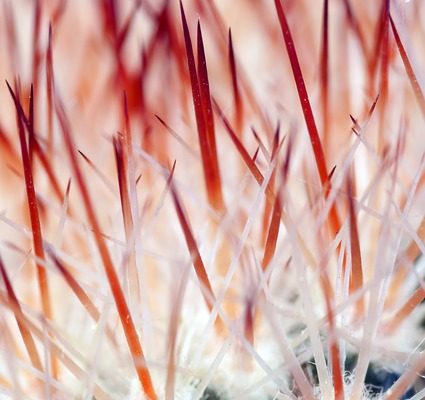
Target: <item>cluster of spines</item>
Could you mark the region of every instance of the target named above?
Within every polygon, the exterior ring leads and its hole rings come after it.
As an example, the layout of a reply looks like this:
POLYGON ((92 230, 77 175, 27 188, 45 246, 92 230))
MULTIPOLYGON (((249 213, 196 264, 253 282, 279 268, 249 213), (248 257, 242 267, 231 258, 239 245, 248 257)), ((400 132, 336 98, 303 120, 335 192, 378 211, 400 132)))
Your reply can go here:
MULTIPOLYGON (((268 206, 268 216, 265 220, 265 243, 262 267, 265 272, 274 256, 281 221, 285 227, 284 195, 277 188, 276 180, 284 185, 289 169, 291 152, 290 137, 284 161, 279 165, 275 160, 282 145, 278 128, 274 136, 269 165, 275 165, 272 177, 267 182, 256 162, 258 151, 252 157, 244 144, 240 134, 244 113, 244 102, 249 100, 242 99, 231 34, 229 30, 228 50, 235 109, 234 127, 224 114, 217 100, 211 95, 201 25, 197 25, 197 63, 195 58, 188 26, 182 4, 180 4, 183 37, 197 128, 207 200, 218 220, 226 211, 215 138, 214 113, 219 116, 225 130, 247 169, 260 186, 265 185, 265 196, 268 206)), ((53 114, 57 118, 76 181, 113 296, 142 389, 149 399, 157 398, 140 340, 100 226, 86 180, 79 164, 70 126, 59 92, 55 86, 51 42, 50 28, 46 65, 49 132, 53 130, 53 114)), ((64 203, 69 193, 69 184, 64 196, 45 150, 39 142, 34 125, 34 98, 32 85, 28 112, 25 112, 20 95, 21 89, 18 80, 13 88, 7 84, 15 109, 34 248, 43 315, 49 321, 52 317, 47 274, 43 264, 46 259, 33 175, 33 157, 39 159, 60 202, 64 203)), ((330 207, 326 218, 330 238, 334 241, 341 228, 341 218, 337 204, 331 196, 333 170, 329 173, 324 150, 322 145, 285 11, 281 0, 275 0, 275 8, 288 55, 322 187, 323 201, 330 207)), ((382 125, 388 108, 388 80, 390 28, 421 111, 425 114, 425 99, 407 54, 390 13, 389 1, 382 2, 375 46, 375 57, 368 57, 369 78, 374 80, 379 66, 379 116, 382 125)), ((116 135, 113 140, 126 241, 132 241, 134 210, 132 211, 131 186, 137 183, 131 173, 132 145, 129 113, 144 105, 143 92, 133 97, 131 106, 124 100, 124 133, 116 135)), ((171 167, 164 164, 167 171, 167 188, 171 193, 176 212, 208 310, 218 312, 216 328, 218 332, 222 329, 216 297, 189 221, 176 187, 172 181, 175 164, 171 167)), ((143 74, 133 78, 126 70, 122 49, 132 23, 132 16, 142 4, 135 2, 134 9, 120 31, 116 18, 115 1, 102 1, 106 30, 115 50, 117 82, 128 89, 136 82, 143 85, 143 74)), ((333 307, 334 294, 325 265, 319 277, 325 301, 330 347, 330 356, 334 395, 336 399, 344 398, 344 387, 333 307)), ((347 173, 348 213, 350 230, 351 260, 350 294, 360 290, 363 284, 361 252, 354 199, 356 189, 353 179, 347 173)), ((22 312, 18 298, 13 290, 5 268, 1 265, 3 279, 7 290, 7 304, 16 316, 22 337, 34 368, 44 370, 32 336, 36 330, 22 312)), ((325 143, 331 141, 326 131, 330 121, 328 53, 328 2, 324 1, 322 54, 320 63, 324 138, 325 143)), ((49 255, 68 284, 95 320, 99 320, 99 314, 89 297, 51 249, 49 255)), ((387 329, 392 332, 424 298, 425 291, 420 285, 387 324, 387 329)), ((409 270, 409 263, 416 259, 421 250, 413 240, 400 259, 400 267, 393 278, 405 276, 409 270)), ((410 371, 399 380, 387 397, 392 400, 404 393, 416 371, 422 368, 423 361, 421 357, 410 371)), ((292 372, 304 398, 313 398, 313 388, 307 384, 301 365, 296 365, 292 372)), ((167 2, 158 16, 158 29, 151 46, 158 42, 165 29, 172 29, 167 2)), ((348 21, 366 54, 366 47, 359 23, 354 17, 349 0, 344 0, 348 21)), ((254 308, 248 304, 245 320, 245 334, 250 343, 254 342, 254 308)), ((36 45, 33 57, 33 86, 39 88, 40 53, 36 45)), ((40 34, 40 2, 36 2, 34 32, 35 44, 40 34)), ((364 363, 355 388, 359 397, 369 363, 364 363)), ((59 19, 65 7, 62 0, 53 14, 52 25, 59 19)), ((53 377, 57 376, 57 357, 53 349, 51 357, 51 372, 53 377)), ((180 61, 182 50, 181 45, 174 41, 170 45, 180 61)), ((13 154, 13 147, 4 134, 4 148, 13 154)), ((352 116, 355 134, 361 136, 359 122, 352 116)), ((425 218, 418 228, 418 237, 423 240, 425 218)), ((150 63, 149 50, 145 49, 144 68, 150 63)), ((168 132, 173 132, 165 120, 157 116, 168 132)), ((170 357, 169 377, 175 372, 172 367, 175 358, 170 357)), ((359 314, 364 312, 363 299, 358 304, 359 314)), ((211 2, 211 12, 219 19, 219 14, 211 2)), ((370 119, 375 109, 376 100, 366 118, 370 119)), ((131 282, 137 281, 137 271, 133 270, 131 282)), ((343 254, 339 244, 336 250, 337 256, 343 254)), ((259 141, 258 150, 263 145, 259 136, 255 134, 259 141)), ((369 86, 371 91, 376 85, 372 81, 369 86)), ((383 143, 380 153, 386 155, 383 143)), ((344 253, 343 268, 347 261, 344 253)))

